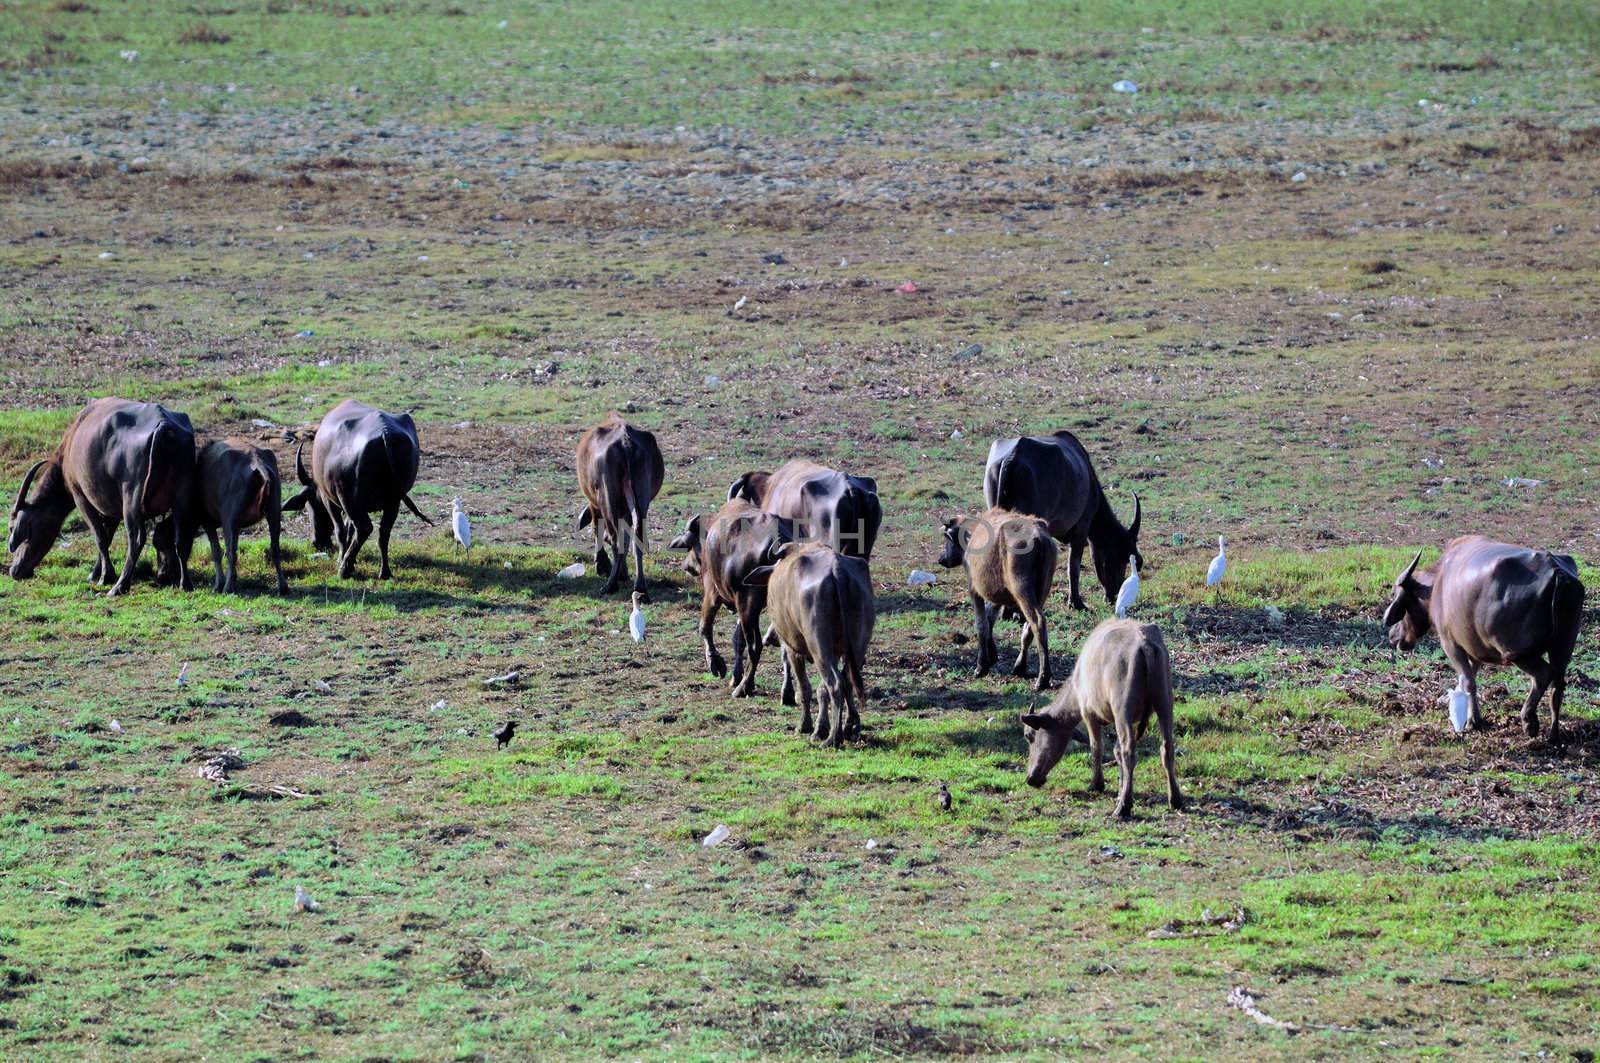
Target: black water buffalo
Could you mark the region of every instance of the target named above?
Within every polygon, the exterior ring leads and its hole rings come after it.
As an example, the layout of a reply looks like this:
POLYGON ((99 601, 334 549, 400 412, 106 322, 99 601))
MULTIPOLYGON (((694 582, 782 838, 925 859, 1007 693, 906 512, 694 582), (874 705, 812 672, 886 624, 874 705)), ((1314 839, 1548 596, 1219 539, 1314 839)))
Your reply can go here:
POLYGON ((663 457, 653 433, 626 424, 618 413, 612 412, 605 421, 583 434, 576 448, 577 481, 586 501, 578 520, 578 529, 593 525, 596 574, 609 577, 601 593, 612 594, 627 574, 626 551, 632 550, 635 569, 633 591, 648 601, 643 570, 644 554, 648 547, 646 524, 649 505, 661 488, 665 470, 663 457), (615 567, 607 554, 607 545, 615 556, 615 567))
POLYGON ((339 576, 352 575, 357 554, 374 529, 368 514, 380 510, 379 539, 381 559, 380 578, 390 578, 389 537, 402 504, 426 524, 433 525, 408 496, 420 465, 420 447, 414 422, 409 414, 392 415, 354 400, 346 400, 329 412, 320 423, 313 442, 311 471, 307 472, 303 458, 304 443, 296 452, 296 472, 303 489, 282 506, 283 511, 296 511, 308 505, 312 508, 315 544, 326 549, 329 529, 337 533, 340 551, 339 576))
POLYGON ((1000 507, 1043 519, 1055 539, 1069 546, 1069 595, 1072 608, 1087 608, 1080 594, 1080 566, 1084 547, 1093 545, 1095 568, 1108 602, 1113 602, 1124 579, 1130 557, 1140 569, 1144 563, 1137 542, 1143 511, 1136 494, 1134 522, 1125 528, 1119 521, 1103 491, 1086 450, 1071 432, 1059 431, 1049 436, 1033 436, 996 440, 991 447, 985 468, 984 495, 987 507, 1000 507))
POLYGON ((213 590, 235 594, 237 587, 237 549, 239 532, 264 520, 268 528, 271 560, 275 570, 277 594, 288 592, 281 564, 281 479, 275 453, 237 437, 212 441, 199 450, 196 460, 196 473, 181 539, 176 537, 170 519, 158 524, 154 542, 166 562, 174 548, 187 566, 195 537, 203 529, 209 539, 214 571, 213 590), (224 546, 226 551, 226 573, 223 566, 224 546))
MULTIPOLYGON (((180 522, 195 470, 194 431, 187 416, 154 404, 111 398, 93 400, 72 420, 55 452, 30 468, 17 494, 12 512, 9 550, 13 554, 10 576, 26 580, 53 544, 74 504, 95 536, 98 554, 90 579, 100 586, 111 582, 110 597, 127 592, 146 539, 145 524, 170 513, 180 522), (126 529, 128 553, 119 579, 108 551, 119 519, 126 529), (27 494, 38 478, 32 498, 27 494)), ((187 570, 180 564, 175 577, 186 590, 190 585, 187 570)))
POLYGON ((688 522, 684 531, 669 544, 670 549, 688 551, 682 567, 702 582, 702 604, 699 630, 702 637, 708 670, 720 679, 728 669, 714 642, 714 623, 719 608, 725 607, 735 612, 738 618, 733 640, 734 660, 732 682, 736 698, 755 693, 755 674, 763 644, 758 623, 767 598, 766 586, 748 584, 747 577, 758 568, 772 563, 779 545, 794 538, 793 523, 765 512, 740 498, 727 501, 713 516, 698 515, 688 522))
POLYGON ((850 475, 804 460, 791 460, 774 472, 746 472, 729 486, 728 499, 741 498, 763 510, 794 521, 797 539, 824 543, 844 554, 869 559, 883 518, 875 480, 869 477, 850 475))
POLYGON ((1476 677, 1482 664, 1514 665, 1530 675, 1533 686, 1520 714, 1530 737, 1539 734, 1538 706, 1547 687, 1551 688, 1552 740, 1558 737, 1567 670, 1577 640, 1585 595, 1573 558, 1468 535, 1451 540, 1436 563, 1419 571, 1420 553, 1394 583, 1394 595, 1382 619, 1392 646, 1409 651, 1431 629, 1437 632, 1443 650, 1471 698, 1470 725, 1476 729, 1486 726, 1480 711, 1476 677))

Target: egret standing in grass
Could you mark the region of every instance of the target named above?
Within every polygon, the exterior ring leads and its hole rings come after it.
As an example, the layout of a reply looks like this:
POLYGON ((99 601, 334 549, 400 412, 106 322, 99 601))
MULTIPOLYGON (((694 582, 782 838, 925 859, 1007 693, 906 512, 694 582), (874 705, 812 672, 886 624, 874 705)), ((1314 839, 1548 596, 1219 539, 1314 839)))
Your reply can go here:
POLYGON ((645 634, 645 618, 640 606, 643 595, 637 591, 632 594, 632 610, 629 624, 631 636, 635 642, 642 642, 645 634))
POLYGON ((472 538, 470 524, 467 516, 462 508, 459 497, 452 499, 452 526, 455 539, 461 547, 470 552, 472 538))
POLYGON ((1137 600, 1140 585, 1139 572, 1139 561, 1135 559, 1131 573, 1121 586, 1115 605, 1115 615, 1119 618, 1124 618, 1137 600))
POLYGON ((1227 568, 1224 537, 1219 536, 1219 552, 1211 561, 1207 571, 1206 580, 1206 586, 1217 588, 1216 594, 1220 597, 1220 587, 1227 568))

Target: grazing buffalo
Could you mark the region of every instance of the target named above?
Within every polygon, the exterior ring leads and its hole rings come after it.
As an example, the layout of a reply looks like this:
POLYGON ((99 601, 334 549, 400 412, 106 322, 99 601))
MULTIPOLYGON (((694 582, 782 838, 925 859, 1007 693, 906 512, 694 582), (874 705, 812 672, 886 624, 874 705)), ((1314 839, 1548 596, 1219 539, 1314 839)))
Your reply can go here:
POLYGON ((1124 819, 1131 817, 1136 742, 1142 737, 1152 714, 1157 717, 1161 735, 1161 755, 1167 779, 1169 807, 1181 810, 1182 800, 1176 777, 1173 731, 1173 699, 1170 660, 1158 627, 1126 619, 1109 619, 1099 624, 1085 641, 1072 674, 1050 706, 1040 713, 1029 713, 1020 717, 1030 749, 1026 780, 1030 786, 1042 786, 1080 724, 1088 730, 1092 771, 1091 790, 1103 792, 1102 728, 1107 725, 1115 727, 1120 783, 1115 815, 1124 819))
POLYGON ((783 650, 786 688, 792 676, 799 689, 803 715, 798 730, 838 748, 844 736, 859 737, 865 694, 863 667, 875 620, 875 605, 867 563, 859 558, 845 556, 822 544, 787 543, 777 547, 778 563, 757 568, 746 579, 747 585, 766 585, 772 624, 783 650), (806 669, 807 661, 816 664, 823 685, 814 731, 812 723, 813 690, 806 669))
POLYGON ((764 512, 740 498, 725 503, 714 515, 692 517, 684 531, 669 544, 671 549, 688 551, 682 566, 689 574, 701 580, 703 592, 699 631, 702 636, 708 669, 719 678, 727 674, 726 664, 714 644, 714 621, 720 606, 734 611, 738 619, 733 641, 734 664, 731 682, 736 697, 750 696, 755 690, 755 673, 763 645, 758 622, 767 598, 767 587, 746 582, 751 572, 772 562, 777 546, 793 539, 793 522, 764 512))
POLYGON ((1585 595, 1573 558, 1490 540, 1472 534, 1449 541, 1437 562, 1419 572, 1420 552, 1395 582, 1393 597, 1382 619, 1392 646, 1410 651, 1430 629, 1436 630, 1444 653, 1471 699, 1470 724, 1475 729, 1484 727, 1477 688, 1477 673, 1482 664, 1515 665, 1532 677, 1532 688, 1520 714, 1529 736, 1539 735, 1538 706, 1548 685, 1551 690, 1551 740, 1558 739, 1567 668, 1576 644, 1585 595))
MULTIPOLYGON (((30 467, 19 490, 12 510, 9 549, 13 556, 9 574, 16 579, 28 579, 57 538, 68 514, 75 505, 95 536, 98 554, 90 579, 100 586, 111 582, 110 597, 127 592, 146 537, 145 524, 170 513, 180 525, 195 469, 194 431, 186 414, 171 412, 157 404, 102 397, 90 403, 73 420, 52 455, 30 467), (113 568, 109 548, 119 519, 127 534, 127 553, 120 579, 113 568), (37 476, 37 486, 31 499, 28 493, 37 476)), ((180 563, 176 579, 187 590, 190 584, 187 572, 180 563)))
POLYGON ((354 400, 345 400, 325 416, 315 434, 309 475, 303 460, 304 443, 296 452, 296 471, 303 490, 282 505, 282 511, 295 511, 309 505, 312 510, 316 546, 326 549, 329 530, 337 532, 340 551, 339 576, 351 576, 357 555, 373 530, 370 512, 382 510, 378 537, 381 557, 380 578, 390 578, 389 537, 402 504, 426 524, 433 525, 408 497, 420 465, 420 447, 414 422, 409 414, 392 415, 354 400))
POLYGON ((985 468, 984 495, 987 507, 998 507, 1044 519, 1053 538, 1069 546, 1069 603, 1076 609, 1087 608, 1080 594, 1080 561, 1085 545, 1093 545, 1095 570, 1109 603, 1113 602, 1124 579, 1130 557, 1140 569, 1144 564, 1137 542, 1143 512, 1136 494, 1133 524, 1125 528, 1116 516, 1101 487, 1086 450, 1071 432, 1059 431, 1049 436, 1033 436, 996 440, 991 447, 985 468))
POLYGON ((612 594, 627 575, 626 553, 631 546, 635 565, 633 592, 648 601, 643 568, 647 541, 646 522, 649 505, 661 488, 664 478, 664 460, 653 433, 626 424, 618 413, 612 411, 604 422, 583 434, 576 448, 577 481, 586 501, 578 519, 578 530, 592 524, 595 543, 594 561, 597 575, 610 575, 601 593, 612 594), (607 555, 607 545, 615 556, 615 566, 607 555))
POLYGON ((792 460, 773 472, 747 472, 729 486, 728 499, 741 498, 765 511, 793 520, 798 539, 822 542, 847 555, 870 559, 882 519, 882 509, 877 494, 877 484, 872 478, 845 474, 805 460, 792 460))
POLYGON ((280 552, 281 518, 280 506, 281 480, 275 453, 236 437, 210 442, 197 453, 195 478, 180 538, 176 538, 171 520, 162 521, 155 530, 155 544, 165 560, 174 547, 186 567, 196 535, 203 528, 210 543, 214 572, 214 591, 237 593, 237 546, 240 531, 265 520, 268 527, 271 560, 276 574, 276 593, 287 593, 280 552), (223 546, 226 550, 226 574, 223 567, 223 546))
POLYGON ((1024 622, 1020 651, 1011 671, 1014 675, 1025 676, 1029 642, 1037 637, 1040 655, 1040 668, 1035 688, 1042 691, 1051 685, 1050 655, 1044 607, 1051 590, 1058 557, 1057 548, 1043 520, 1000 509, 992 509, 977 517, 958 516, 944 524, 944 548, 938 563, 945 568, 964 566, 975 611, 979 651, 976 675, 985 676, 999 658, 993 631, 996 607, 1019 614, 1024 622))

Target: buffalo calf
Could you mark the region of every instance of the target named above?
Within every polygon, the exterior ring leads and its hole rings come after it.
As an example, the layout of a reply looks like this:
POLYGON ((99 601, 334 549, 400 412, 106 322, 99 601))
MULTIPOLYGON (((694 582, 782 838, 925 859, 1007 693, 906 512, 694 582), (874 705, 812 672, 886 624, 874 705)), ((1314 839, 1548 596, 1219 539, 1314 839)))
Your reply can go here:
POLYGON ((719 608, 727 607, 739 617, 733 639, 734 667, 731 681, 736 698, 755 693, 755 674, 763 643, 759 627, 760 614, 767 602, 767 586, 748 582, 749 575, 761 566, 771 564, 778 546, 793 539, 793 523, 765 512, 739 498, 725 503, 714 515, 692 517, 682 533, 669 544, 671 549, 687 551, 682 568, 702 583, 702 603, 699 628, 708 670, 720 678, 727 674, 727 667, 714 643, 714 623, 719 608))
POLYGON ((747 577, 747 584, 766 586, 773 629, 783 649, 786 688, 791 674, 799 690, 803 716, 798 731, 839 747, 844 736, 859 737, 865 694, 863 671, 866 651, 875 623, 875 605, 867 563, 861 559, 840 554, 826 545, 789 543, 776 548, 777 564, 759 567, 747 577), (814 662, 821 678, 822 693, 813 730, 812 719, 813 690, 805 667, 814 662))
POLYGON ((595 543, 594 563, 597 574, 609 577, 601 593, 612 594, 627 575, 626 554, 630 548, 634 558, 634 593, 647 602, 644 574, 644 555, 647 548, 646 520, 649 506, 663 485, 665 467, 663 457, 653 433, 626 424, 618 413, 612 412, 605 421, 583 434, 576 448, 577 481, 586 501, 578 519, 579 530, 592 524, 595 543), (607 553, 607 546, 615 557, 615 566, 607 553))
POLYGON ((175 549, 186 566, 195 537, 202 528, 210 543, 214 572, 214 591, 229 593, 237 592, 237 545, 240 531, 265 521, 268 528, 271 560, 275 571, 277 594, 288 592, 281 561, 281 480, 275 454, 238 437, 209 442, 197 454, 195 480, 181 538, 176 537, 169 521, 156 528, 155 539, 158 549, 175 549), (223 566, 224 546, 226 551, 226 573, 223 566))
POLYGON ((1029 640, 1037 638, 1041 664, 1035 687, 1042 691, 1051 685, 1050 655, 1044 607, 1051 590, 1059 552, 1043 520, 996 508, 976 517, 959 516, 944 524, 944 548, 938 563, 945 568, 964 567, 975 612, 979 650, 977 676, 986 675, 999 656, 993 628, 997 608, 1017 613, 1025 621, 1020 650, 1011 672, 1025 676, 1029 640))
POLYGON ((1029 751, 1026 780, 1030 786, 1042 786, 1081 723, 1088 730, 1092 771, 1091 790, 1103 792, 1102 727, 1115 727, 1120 783, 1115 815, 1124 819, 1131 817, 1136 742, 1141 738, 1152 714, 1160 726, 1162 759, 1167 778, 1169 806, 1181 810, 1182 800, 1176 777, 1173 731, 1173 698, 1169 655, 1158 627, 1125 619, 1110 619, 1097 626, 1082 646, 1074 671, 1050 706, 1041 712, 1021 716, 1029 751))

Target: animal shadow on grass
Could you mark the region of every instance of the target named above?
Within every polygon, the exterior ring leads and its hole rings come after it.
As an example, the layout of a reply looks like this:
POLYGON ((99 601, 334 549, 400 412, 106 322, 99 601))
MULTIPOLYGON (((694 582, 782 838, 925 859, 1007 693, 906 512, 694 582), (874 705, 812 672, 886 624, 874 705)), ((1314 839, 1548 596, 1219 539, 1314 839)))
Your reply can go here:
POLYGON ((923 594, 897 593, 876 596, 876 612, 879 616, 903 613, 945 613, 948 609, 948 603, 942 599, 923 594))
POLYGON ((1318 804, 1301 807, 1279 806, 1249 797, 1229 796, 1204 801, 1205 805, 1222 816, 1238 823, 1277 833, 1302 834, 1331 839, 1373 841, 1387 838, 1412 842, 1427 840, 1478 841, 1502 839, 1509 836, 1506 828, 1497 826, 1474 826, 1452 820, 1432 810, 1422 810, 1412 814, 1391 814, 1357 801, 1323 798, 1318 804))
POLYGON ((1227 606, 1193 605, 1181 613, 1175 624, 1187 638, 1218 640, 1244 646, 1282 645, 1310 649, 1388 649, 1377 616, 1377 605, 1371 618, 1324 614, 1297 609, 1286 610, 1283 623, 1273 623, 1262 609, 1227 606))

